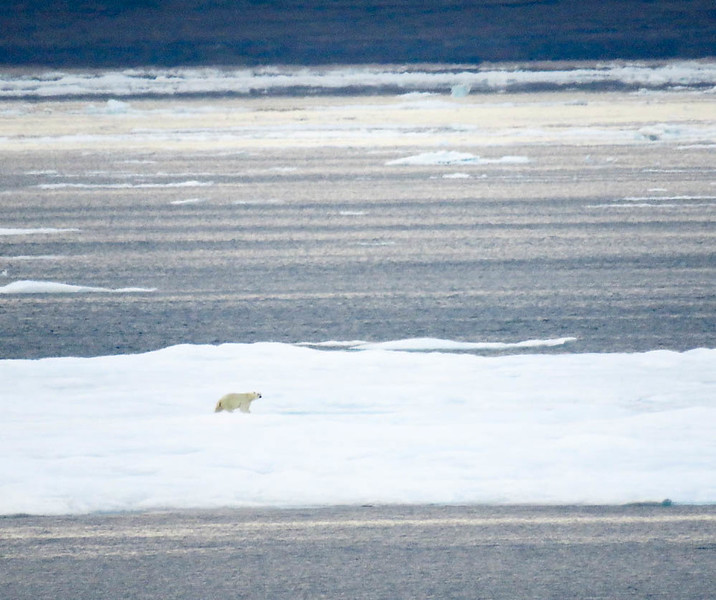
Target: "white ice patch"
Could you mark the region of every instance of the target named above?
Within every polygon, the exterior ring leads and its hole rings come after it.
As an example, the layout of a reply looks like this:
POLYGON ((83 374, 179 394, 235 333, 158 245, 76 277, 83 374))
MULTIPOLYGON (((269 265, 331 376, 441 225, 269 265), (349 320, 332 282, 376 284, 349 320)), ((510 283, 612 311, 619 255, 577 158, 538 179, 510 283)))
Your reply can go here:
POLYGON ((34 235, 45 234, 56 234, 81 231, 79 229, 73 228, 0 228, 0 236, 34 235))
POLYGON ((46 260, 50 261, 57 260, 62 260, 68 257, 67 256, 61 255, 18 255, 16 256, 0 256, 0 260, 11 262, 14 261, 41 261, 46 260))
POLYGON ((471 84, 456 84, 451 87, 451 96, 455 98, 462 98, 468 96, 471 90, 471 84))
POLYGON ((712 143, 704 143, 700 144, 696 144, 682 145, 677 147, 678 150, 691 150, 712 149, 716 149, 716 144, 712 143))
POLYGON ((213 186, 214 181, 205 181, 189 180, 187 181, 161 183, 100 183, 96 184, 76 183, 65 183, 39 184, 33 187, 41 189, 46 189, 50 190, 54 189, 75 188, 80 189, 84 188, 89 189, 142 189, 171 188, 198 187, 213 186))
POLYGON ((706 200, 716 200, 716 196, 704 195, 675 195, 673 196, 635 196, 622 198, 625 201, 632 202, 655 201, 675 201, 706 200))
POLYGON ((437 351, 484 350, 499 350, 523 348, 554 347, 577 341, 573 336, 560 338, 539 340, 529 340, 517 342, 464 342, 431 338, 415 338, 385 342, 367 343, 355 347, 355 349, 364 350, 418 351, 437 351))
POLYGON ((0 287, 0 294, 57 294, 80 293, 91 293, 95 292, 108 293, 131 293, 152 292, 156 291, 156 288, 147 288, 133 287, 113 289, 109 288, 75 285, 48 281, 20 280, 0 287))
POLYGON ((206 199, 200 198, 191 198, 189 199, 175 200, 170 202, 171 205, 185 205, 198 204, 206 202, 206 199))
POLYGON ((109 99, 105 104, 99 107, 91 104, 86 108, 86 112, 90 114, 125 114, 131 111, 131 105, 126 102, 114 99, 109 99))
POLYGON ((487 357, 449 353, 322 350, 272 343, 176 347, 140 355, 0 361, 0 513, 81 513, 94 511, 233 506, 292 506, 369 503, 618 503, 670 499, 678 503, 716 502, 716 448, 713 425, 716 420, 716 349, 702 349, 681 353, 662 351, 634 354, 570 354, 487 357), (225 393, 260 390, 251 415, 214 413, 215 402, 225 393))
POLYGON ((484 158, 468 153, 452 151, 437 151, 414 155, 393 160, 386 162, 386 165, 477 165, 504 164, 524 164, 530 162, 529 158, 525 156, 505 156, 497 158, 484 158))
POLYGON ((561 346, 577 340, 575 337, 565 337, 561 338, 525 340, 518 342, 468 342, 431 338, 413 338, 383 342, 348 341, 304 342, 298 345, 317 347, 341 347, 356 350, 418 351, 458 351, 481 350, 501 350, 527 348, 552 347, 561 346))

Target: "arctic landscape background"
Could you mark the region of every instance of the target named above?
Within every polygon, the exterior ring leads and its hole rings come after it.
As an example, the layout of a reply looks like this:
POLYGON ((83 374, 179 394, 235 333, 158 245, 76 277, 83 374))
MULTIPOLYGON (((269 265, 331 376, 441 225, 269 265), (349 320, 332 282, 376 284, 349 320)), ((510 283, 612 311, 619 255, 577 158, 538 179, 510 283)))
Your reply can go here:
POLYGON ((16 3, 0 22, 0 225, 0 513, 53 514, 167 508, 385 503, 712 503, 716 498, 716 378, 716 218, 714 9, 706 2, 608 2, 576 8, 570 2, 396 3, 309 3, 292 8, 264 3, 114 2, 16 3), (218 396, 256 389, 264 394, 248 414, 213 414, 218 396))

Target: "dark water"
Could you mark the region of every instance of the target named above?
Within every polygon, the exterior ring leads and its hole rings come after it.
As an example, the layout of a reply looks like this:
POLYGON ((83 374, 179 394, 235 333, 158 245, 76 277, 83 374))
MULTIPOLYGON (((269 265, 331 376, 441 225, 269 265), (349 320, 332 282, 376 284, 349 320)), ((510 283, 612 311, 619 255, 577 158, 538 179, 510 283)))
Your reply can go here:
POLYGON ((57 67, 102 67, 204 65, 412 63, 480 63, 488 61, 585 60, 696 58, 716 55, 716 13, 712 0, 601 0, 598 4, 565 0, 502 0, 419 2, 411 0, 366 0, 359 2, 316 0, 295 3, 245 0, 125 0, 41 2, 37 0, 6 0, 0 13, 0 65, 41 65, 57 67))
POLYGON ((285 599, 305 598, 410 599, 440 598, 512 600, 516 598, 648 598, 656 600, 702 600, 712 596, 716 558, 714 551, 715 508, 637 505, 617 507, 554 507, 416 506, 336 507, 302 510, 234 510, 139 513, 61 517, 13 517, 0 519, 1 590, 6 598, 72 600, 173 597, 179 600, 200 598, 285 599))
MULTIPOLYGON (((76 228, 76 232, 0 237, 0 285, 20 280, 49 281, 110 288, 156 288, 155 292, 0 295, 0 357, 13 358, 141 352, 174 344, 266 341, 385 340, 425 336, 458 340, 511 342, 574 336, 578 341, 546 351, 607 352, 716 346, 716 251, 714 235, 716 169, 708 148, 679 152, 668 144, 579 148, 557 145, 501 148, 499 154, 530 155, 529 165, 486 165, 468 179, 442 177, 465 168, 437 166, 386 168, 386 155, 361 148, 267 148, 259 152, 140 152, 117 149, 89 155, 80 151, 4 153, 0 226, 76 228), (140 187, 188 180, 214 184, 201 187, 140 187)), ((403 156, 425 151, 402 148, 403 156)))

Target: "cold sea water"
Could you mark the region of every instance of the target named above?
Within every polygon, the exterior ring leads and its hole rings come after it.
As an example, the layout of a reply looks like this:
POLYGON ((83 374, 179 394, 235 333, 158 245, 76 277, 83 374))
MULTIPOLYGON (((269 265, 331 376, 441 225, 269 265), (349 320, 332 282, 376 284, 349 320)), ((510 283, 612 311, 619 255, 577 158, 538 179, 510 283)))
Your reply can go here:
POLYGON ((440 89, 356 89, 303 93, 205 93, 123 93, 121 88, 64 88, 36 94, 24 91, 2 97, 0 109, 0 359, 137 353, 181 343, 379 341, 424 337, 475 342, 575 339, 530 352, 635 352, 663 348, 679 350, 716 345, 716 108, 712 86, 697 87, 610 90, 580 89, 474 89, 468 83, 440 89))

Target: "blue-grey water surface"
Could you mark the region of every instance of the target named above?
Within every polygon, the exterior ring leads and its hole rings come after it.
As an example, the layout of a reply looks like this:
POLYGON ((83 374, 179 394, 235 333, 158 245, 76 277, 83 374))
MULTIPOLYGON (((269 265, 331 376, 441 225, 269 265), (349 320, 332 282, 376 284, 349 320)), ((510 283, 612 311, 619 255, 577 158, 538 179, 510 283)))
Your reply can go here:
POLYGON ((484 342, 575 337, 576 341, 543 351, 614 352, 713 347, 716 342, 716 170, 712 146, 667 143, 657 137, 632 143, 527 143, 522 141, 468 150, 496 160, 486 164, 388 165, 395 158, 427 152, 425 144, 331 145, 255 145, 247 149, 176 146, 145 148, 115 142, 102 150, 35 144, 22 151, 3 151, 0 178, 0 228, 52 228, 65 231, 0 236, 0 286, 26 280, 118 289, 132 287, 155 289, 143 292, 0 294, 0 358, 135 353, 178 344, 269 341, 382 340, 422 337, 484 342), (529 162, 499 161, 504 156, 525 156, 529 162))

